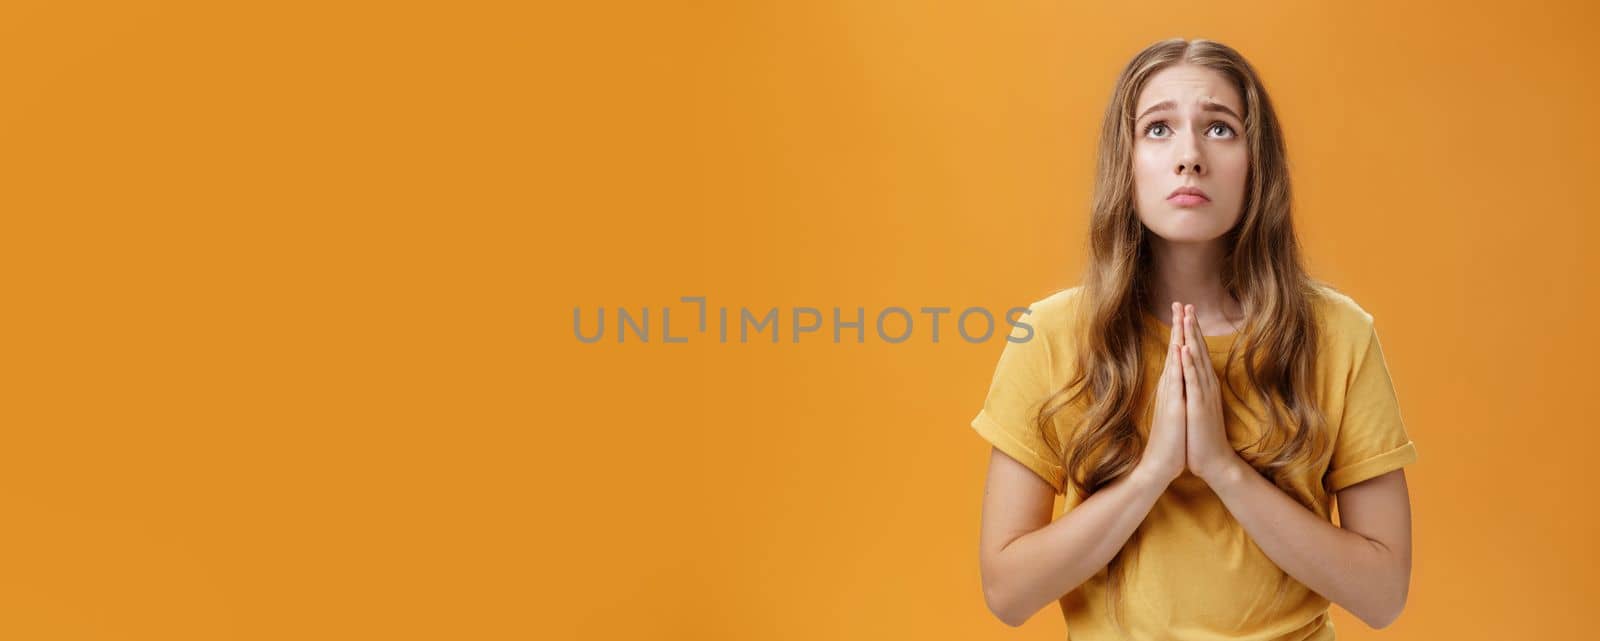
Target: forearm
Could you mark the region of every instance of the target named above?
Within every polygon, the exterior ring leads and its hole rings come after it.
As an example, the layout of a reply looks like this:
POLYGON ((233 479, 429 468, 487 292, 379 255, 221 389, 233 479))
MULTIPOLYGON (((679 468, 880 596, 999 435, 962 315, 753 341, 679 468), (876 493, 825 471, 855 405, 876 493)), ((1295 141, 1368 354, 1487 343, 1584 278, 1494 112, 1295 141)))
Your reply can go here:
POLYGON ((1404 561, 1380 542, 1334 525, 1304 507, 1241 459, 1236 459, 1207 474, 1205 480, 1264 553, 1288 574, 1315 592, 1347 609, 1372 627, 1381 628, 1393 620, 1404 603, 1407 579, 1404 561))
POLYGON ((1141 467, 1104 487, 1048 525, 1014 539, 995 555, 993 578, 990 582, 991 602, 999 604, 995 611, 1010 625, 1019 625, 1044 606, 1059 599, 1105 567, 1148 514, 1170 481, 1141 467))

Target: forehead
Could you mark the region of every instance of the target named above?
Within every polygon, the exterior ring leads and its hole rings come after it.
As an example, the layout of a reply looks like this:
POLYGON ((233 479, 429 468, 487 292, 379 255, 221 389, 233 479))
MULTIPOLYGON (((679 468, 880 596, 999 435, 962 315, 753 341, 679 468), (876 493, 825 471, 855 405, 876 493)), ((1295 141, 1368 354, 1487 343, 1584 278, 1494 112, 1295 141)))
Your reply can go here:
POLYGON ((1190 64, 1179 64, 1162 69, 1151 76, 1142 89, 1136 105, 1135 114, 1142 113, 1151 106, 1163 101, 1174 100, 1180 110, 1196 107, 1203 102, 1216 102, 1229 107, 1236 113, 1243 114, 1243 101, 1237 89, 1219 72, 1209 68, 1190 64))

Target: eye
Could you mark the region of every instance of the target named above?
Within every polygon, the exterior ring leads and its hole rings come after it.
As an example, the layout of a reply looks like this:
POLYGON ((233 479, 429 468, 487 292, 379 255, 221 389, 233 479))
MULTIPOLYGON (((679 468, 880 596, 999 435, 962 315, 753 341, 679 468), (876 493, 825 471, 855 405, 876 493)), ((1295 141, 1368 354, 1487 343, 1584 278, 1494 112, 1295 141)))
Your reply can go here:
POLYGON ((1213 124, 1211 128, 1207 130, 1209 131, 1214 130, 1219 127, 1223 129, 1227 132, 1227 136, 1231 137, 1235 135, 1235 133, 1231 127, 1225 123, 1219 121, 1213 124))
MULTIPOLYGON (((1237 134, 1231 126, 1224 122, 1220 121, 1216 121, 1205 131, 1210 132, 1215 131, 1219 128, 1225 132, 1218 137, 1235 137, 1237 134)), ((1149 136, 1159 128, 1165 132, 1168 128, 1166 122, 1162 120, 1157 120, 1145 126, 1143 131, 1144 135, 1149 136)))

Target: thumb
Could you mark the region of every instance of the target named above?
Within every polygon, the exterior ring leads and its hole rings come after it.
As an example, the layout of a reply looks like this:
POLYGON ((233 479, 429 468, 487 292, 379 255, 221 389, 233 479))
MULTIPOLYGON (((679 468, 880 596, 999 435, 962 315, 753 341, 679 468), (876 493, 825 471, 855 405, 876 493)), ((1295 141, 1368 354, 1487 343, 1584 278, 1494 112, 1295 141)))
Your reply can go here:
POLYGON ((1199 395, 1199 377, 1193 360, 1187 348, 1180 348, 1182 363, 1184 396, 1187 402, 1197 400, 1199 395))

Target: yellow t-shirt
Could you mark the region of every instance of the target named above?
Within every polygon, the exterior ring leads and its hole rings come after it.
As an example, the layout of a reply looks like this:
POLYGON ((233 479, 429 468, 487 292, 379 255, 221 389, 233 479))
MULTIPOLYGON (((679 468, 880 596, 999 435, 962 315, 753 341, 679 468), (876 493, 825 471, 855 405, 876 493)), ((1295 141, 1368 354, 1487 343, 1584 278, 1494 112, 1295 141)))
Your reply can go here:
MULTIPOLYGON (((1194 640, 1328 641, 1335 638, 1327 600, 1290 577, 1287 595, 1273 602, 1283 571, 1265 555, 1207 484, 1187 471, 1168 487, 1140 526, 1122 587, 1123 622, 1133 639, 1194 640)), ((1315 305, 1321 331, 1315 387, 1331 440, 1316 468, 1295 485, 1318 497, 1322 515, 1332 521, 1332 493, 1417 461, 1416 449, 1405 428, 1371 315, 1342 293, 1323 287, 1315 305)), ((1073 356, 1073 310, 1083 286, 1059 291, 1032 304, 1023 321, 1032 326, 1031 340, 1005 343, 983 407, 970 425, 989 443, 1033 470, 1064 495, 1063 514, 1083 499, 1066 483, 1062 457, 1036 432, 1032 418, 1043 401, 1070 379, 1073 356)), ((1072 640, 1093 641, 1125 638, 1113 628, 1105 608, 1106 568, 1059 600, 1072 640)), ((1149 403, 1162 367, 1169 335, 1166 321, 1144 313, 1145 385, 1137 407, 1145 408, 1136 423, 1143 434, 1149 435, 1149 403)), ((1224 390, 1224 422, 1231 442, 1241 451, 1259 435, 1259 422, 1224 390)), ((1076 405, 1057 414, 1053 422, 1055 444, 1066 443, 1081 413, 1076 405)), ((1205 337, 1220 379, 1234 335, 1205 337)), ((1246 408, 1262 413, 1235 355, 1233 387, 1248 399, 1246 408)), ((1011 332, 1015 339, 1029 338, 1025 327, 1011 332)))

